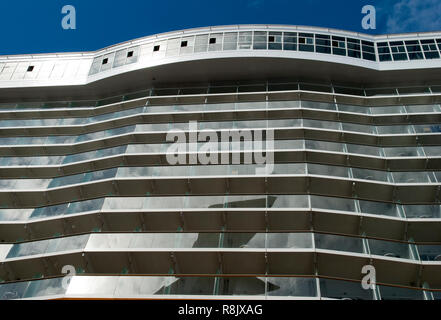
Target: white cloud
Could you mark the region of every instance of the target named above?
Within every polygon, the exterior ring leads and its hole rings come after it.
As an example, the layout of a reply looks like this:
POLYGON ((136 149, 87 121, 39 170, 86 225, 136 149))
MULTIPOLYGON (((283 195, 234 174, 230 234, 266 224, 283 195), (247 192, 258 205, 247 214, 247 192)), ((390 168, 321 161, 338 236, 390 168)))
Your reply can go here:
POLYGON ((392 10, 388 15, 386 28, 388 33, 416 32, 429 31, 437 31, 441 30, 441 0, 401 0, 393 5, 392 10))

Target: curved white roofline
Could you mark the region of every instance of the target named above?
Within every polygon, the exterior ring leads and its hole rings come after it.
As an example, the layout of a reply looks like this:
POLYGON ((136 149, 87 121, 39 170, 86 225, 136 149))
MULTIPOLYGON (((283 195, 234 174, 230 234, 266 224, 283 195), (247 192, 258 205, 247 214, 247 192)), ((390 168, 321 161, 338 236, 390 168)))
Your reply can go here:
MULTIPOLYGON (((99 91, 122 89, 130 83, 143 81, 143 85, 165 84, 172 81, 187 82, 204 82, 261 77, 272 78, 309 78, 313 80, 354 82, 362 84, 403 82, 416 84, 441 83, 440 71, 441 67, 441 32, 417 33, 376 36, 334 29, 302 26, 274 25, 254 25, 237 25, 196 28, 158 34, 125 42, 92 52, 0 56, 0 90, 18 89, 27 90, 31 88, 54 88, 69 87, 76 87, 78 91, 96 91, 94 85, 102 86, 99 91), (421 50, 416 58, 411 49, 403 44, 401 50, 395 50, 393 41, 403 41, 413 40, 421 50), (391 61, 381 61, 378 46, 382 42, 386 43, 391 61), (423 40, 433 41, 432 50, 435 57, 427 55, 423 48, 428 46, 423 40), (250 32, 242 37, 238 37, 238 32, 250 32), (304 37, 301 33, 312 34, 312 37, 304 37), (271 39, 269 32, 276 32, 271 39), (395 58, 401 54, 403 59, 395 58), (266 32, 261 35, 255 32, 266 32), (291 32, 296 34, 285 34, 291 32)), ((11 93, 11 96, 20 96, 22 93, 11 93)))
POLYGON ((260 24, 240 24, 236 25, 224 25, 203 27, 191 28, 165 32, 146 36, 129 40, 115 44, 96 50, 80 52, 68 52, 48 53, 28 54, 6 55, 0 55, 0 61, 4 59, 34 58, 53 57, 61 58, 68 57, 88 57, 92 55, 101 54, 120 48, 157 40, 166 39, 178 36, 189 35, 204 33, 231 31, 262 30, 263 31, 280 29, 280 31, 305 32, 317 32, 339 36, 354 37, 363 40, 375 42, 391 40, 423 39, 428 38, 441 37, 441 31, 433 32, 402 33, 396 34, 371 35, 366 33, 354 32, 341 29, 308 26, 296 25, 260 24))

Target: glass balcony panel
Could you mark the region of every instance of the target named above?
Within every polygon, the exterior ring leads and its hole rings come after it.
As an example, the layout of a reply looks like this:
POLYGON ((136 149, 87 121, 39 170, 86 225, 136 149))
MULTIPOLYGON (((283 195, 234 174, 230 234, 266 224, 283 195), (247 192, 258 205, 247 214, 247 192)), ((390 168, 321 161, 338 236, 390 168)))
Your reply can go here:
POLYGON ((87 201, 73 202, 68 204, 65 214, 70 214, 81 213, 100 210, 103 205, 105 198, 98 198, 100 199, 86 200, 87 201))
POLYGON ((62 295, 66 292, 62 285, 63 278, 55 278, 53 279, 48 279, 42 280, 30 281, 28 286, 22 298, 29 298, 46 297, 60 295, 62 295))
POLYGON ((356 200, 350 199, 337 198, 327 197, 315 196, 311 196, 311 202, 312 208, 314 208, 326 210, 334 210, 352 212, 356 212, 355 201, 356 200))
POLYGON ((243 102, 241 103, 236 103, 235 108, 236 106, 236 110, 251 110, 255 109, 259 110, 262 109, 266 109, 266 102, 243 102))
POLYGON ((371 146, 357 145, 351 144, 347 144, 348 153, 355 154, 369 155, 379 157, 381 156, 381 149, 377 147, 371 146))
POLYGON ((441 133, 441 125, 439 124, 426 124, 424 125, 414 125, 414 128, 417 133, 427 134, 440 133, 441 133))
POLYGON ((53 239, 49 240, 50 242, 46 250, 46 253, 50 253, 66 251, 75 250, 81 250, 85 248, 88 241, 90 234, 86 234, 84 235, 53 239))
POLYGON ((424 300, 424 294, 423 290, 418 290, 410 289, 406 288, 394 287, 379 285, 379 289, 382 301, 383 300, 424 300))
POLYGON ((421 113, 425 114, 426 113, 430 113, 441 112, 441 109, 439 105, 415 105, 411 106, 407 106, 405 107, 407 112, 410 113, 421 113))
POLYGON ((379 134, 407 134, 412 133, 411 126, 399 125, 396 125, 392 126, 377 126, 377 130, 379 134))
POLYGON ((356 132, 360 132, 364 133, 373 134, 373 128, 372 126, 364 125, 349 123, 342 123, 342 127, 343 131, 356 132))
POLYGON ((219 288, 218 295, 247 296, 265 296, 265 278, 248 277, 234 278, 219 277, 219 288))
POLYGON ((415 183, 429 183, 431 182, 429 176, 426 172, 393 172, 392 174, 395 183, 406 183, 410 184, 415 183))
POLYGON ((176 233, 176 239, 177 247, 180 248, 218 248, 219 244, 220 234, 216 233, 176 233))
MULTIPOLYGON (((191 171, 189 170, 188 169, 187 174, 191 174, 195 176, 218 176, 235 175, 239 175, 239 173, 238 169, 236 169, 242 166, 235 166, 237 167, 235 170, 234 168, 227 165, 211 165, 209 166, 197 166, 193 167, 191 171)), ((184 170, 182 170, 181 173, 184 173, 184 170)))
POLYGON ((181 277, 179 278, 175 278, 176 280, 166 287, 164 287, 164 292, 168 292, 168 294, 173 295, 213 295, 214 289, 214 278, 210 277, 181 277))
POLYGON ((361 106, 343 105, 339 104, 338 107, 338 111, 342 112, 357 113, 366 114, 370 114, 370 109, 369 107, 361 106))
POLYGON ((376 255, 388 257, 407 259, 412 259, 412 253, 411 255, 409 244, 405 243, 386 241, 379 240, 373 239, 368 239, 369 248, 372 255, 376 255))
POLYGON ((252 209, 259 208, 266 208, 267 202, 267 198, 264 194, 259 196, 227 196, 226 199, 225 208, 254 208, 252 209))
POLYGON ((399 216, 396 205, 391 203, 374 202, 370 201, 359 200, 360 209, 362 213, 381 215, 384 215, 393 217, 397 217, 399 216))
POLYGON ((67 155, 64 160, 63 163, 64 164, 79 162, 83 161, 87 161, 91 159, 95 159, 95 155, 97 151, 93 151, 71 155, 67 155))
POLYGON ((297 164, 278 164, 274 165, 273 175, 305 175, 306 173, 306 165, 301 163, 297 164))
POLYGON ((282 120, 268 120, 267 124, 268 123, 267 127, 270 128, 299 128, 302 126, 302 122, 301 119, 284 119, 282 120))
POLYGON ((42 241, 37 241, 22 243, 14 244, 10 250, 6 258, 7 259, 33 255, 44 254, 49 244, 49 240, 44 240, 42 241))
POLYGON ((19 299, 23 298, 26 291, 29 285, 29 282, 15 282, 17 283, 1 284, 0 285, 0 300, 10 300, 19 299))
POLYGON ((104 203, 102 207, 103 210, 134 210, 143 208, 143 205, 145 201, 145 198, 138 197, 122 198, 115 198, 111 197, 113 198, 105 198, 104 203))
POLYGON ((261 120, 257 121, 236 121, 235 124, 235 128, 241 129, 250 128, 267 128, 267 120, 261 120))
POLYGON ((39 190, 46 189, 50 183, 52 179, 2 179, 4 180, 0 180, 0 189, 7 190, 39 190))
POLYGON ((304 249, 313 248, 313 239, 311 233, 267 233, 267 248, 272 248, 283 249, 287 248, 304 249))
MULTIPOLYGON (((158 174, 165 167, 121 167, 116 170, 118 171, 117 172, 116 176, 117 178, 132 177, 152 177, 158 174)), ((169 170, 173 170, 173 167, 170 167, 169 170)))
POLYGON ((268 104, 268 108, 271 109, 299 109, 300 107, 300 101, 269 101, 268 104))
POLYGON ((317 175, 336 177, 343 177, 348 178, 349 176, 349 169, 345 167, 330 166, 324 165, 312 164, 308 163, 307 166, 308 174, 317 175))
POLYGON ((434 261, 441 262, 441 245, 417 245, 418 252, 421 260, 424 261, 434 261))
POLYGON ((340 123, 336 122, 324 121, 314 120, 304 119, 303 122, 303 127, 308 128, 328 129, 329 130, 340 130, 340 123))
POLYGON ((333 103, 314 102, 312 101, 301 101, 301 107, 304 108, 312 109, 331 110, 336 110, 336 105, 333 103))
MULTIPOLYGON (((226 200, 227 199, 223 196, 199 196, 195 197, 187 197, 186 202, 185 208, 203 209, 208 208, 224 208, 226 200)), ((237 197, 230 197, 232 202, 237 197)))
POLYGON ((101 276, 97 277, 89 276, 74 276, 70 281, 70 283, 66 292, 66 295, 70 295, 85 296, 113 296, 118 282, 119 277, 109 276, 101 276))
POLYGON ((253 249, 257 248, 266 249, 266 237, 265 233, 226 233, 223 240, 222 245, 223 248, 228 248, 253 249))
POLYGON ((167 123, 163 123, 165 124, 140 124, 136 125, 136 128, 134 132, 146 132, 144 133, 152 132, 156 132, 167 131, 171 129, 169 124, 167 123))
POLYGON ((133 126, 129 126, 113 129, 105 131, 106 135, 106 137, 110 137, 122 135, 129 133, 134 132, 136 127, 134 124, 133 126))
POLYGON ((156 106, 150 105, 146 107, 146 112, 149 113, 163 113, 174 112, 175 110, 175 106, 171 105, 172 106, 156 106))
POLYGON ((277 140, 275 141, 274 142, 274 146, 275 150, 300 150, 304 149, 303 144, 304 146, 304 140, 277 140))
MULTIPOLYGON (((75 143, 88 142, 90 141, 102 139, 108 136, 106 132, 104 131, 99 131, 101 132, 97 132, 88 134, 79 135, 75 141, 75 143)), ((60 144, 65 143, 64 140, 61 142, 59 137, 56 137, 57 141, 56 141, 53 143, 48 143, 51 144, 60 144)))
POLYGON ((340 251, 350 252, 357 253, 365 253, 363 243, 363 239, 361 238, 332 235, 315 233, 314 235, 316 248, 320 249, 340 251))
POLYGON ((31 216, 29 217, 32 219, 36 219, 53 217, 60 216, 65 214, 69 205, 67 202, 66 204, 64 204, 52 206, 37 208, 33 211, 31 216))
POLYGON ((352 168, 353 177, 356 179, 387 182, 389 181, 388 175, 389 177, 389 173, 385 171, 370 170, 366 169, 352 168))
POLYGON ((0 221, 4 222, 9 221, 16 221, 25 220, 29 219, 33 211, 32 209, 0 209, 0 221))
POLYGON ((185 207, 184 202, 185 198, 181 197, 150 197, 146 198, 144 203, 143 208, 145 211, 156 210, 177 209, 181 209, 185 207))
POLYGON ((441 206, 437 205, 404 205, 403 207, 407 218, 417 218, 424 219, 437 218, 441 218, 441 206))
POLYGON ((115 297, 119 298, 123 298, 140 297, 154 295, 160 295, 164 294, 164 288, 168 286, 172 282, 179 280, 174 277, 161 277, 147 276, 143 277, 139 276, 120 276, 118 280, 114 294, 115 297))
POLYGON ((114 156, 123 154, 126 152, 127 146, 121 146, 117 147, 111 148, 97 150, 96 154, 96 158, 102 158, 114 156))
POLYGON ((309 140, 305 140, 305 145, 306 149, 318 150, 322 151, 343 152, 343 144, 339 143, 322 141, 309 140))
POLYGON ((316 297, 317 293, 316 280, 313 278, 298 278, 290 277, 292 278, 280 277, 268 277, 267 280, 267 295, 272 296, 287 297, 285 296, 294 297, 316 297))
POLYGON ((423 149, 424 149, 424 153, 429 157, 441 157, 441 146, 424 146, 423 149))
MULTIPOLYGON (((215 104, 206 104, 205 106, 205 110, 208 111, 222 111, 235 110, 235 103, 219 103, 215 104)), ((214 90, 214 88, 210 88, 210 90, 214 90)), ((233 91, 236 92, 236 90, 233 91)))
POLYGON ((355 282, 345 281, 326 279, 319 279, 320 285, 321 296, 328 298, 346 300, 373 300, 374 298, 373 290, 364 290, 360 282, 355 282))
POLYGON ((199 105, 176 105, 174 109, 178 112, 193 112, 204 111, 205 109, 205 105, 201 104, 199 105))
MULTIPOLYGON (((126 249, 130 248, 130 245, 134 234, 91 234, 86 246, 85 245, 86 250, 90 250, 97 251, 103 249, 126 249)), ((137 233, 136 236, 140 236, 137 233)))
POLYGON ((215 130, 226 129, 230 130, 234 128, 235 124, 235 122, 228 121, 224 121, 222 122, 211 122, 199 123, 199 130, 215 130))
POLYGON ((371 113, 374 115, 393 114, 395 114, 406 113, 406 112, 403 106, 387 106, 381 107, 375 106, 377 107, 371 107, 371 113))
POLYGON ((161 248, 177 248, 177 238, 178 234, 172 233, 153 233, 151 234, 132 234, 132 240, 130 246, 132 248, 142 249, 161 248))
POLYGON ((384 148, 384 152, 387 158, 388 157, 417 157, 421 156, 417 148, 413 147, 391 147, 389 148, 384 148))
POLYGON ((90 181, 90 182, 102 180, 109 179, 116 177, 117 171, 118 173, 118 168, 114 168, 110 169, 104 170, 90 172, 86 174, 85 179, 85 181, 90 181))

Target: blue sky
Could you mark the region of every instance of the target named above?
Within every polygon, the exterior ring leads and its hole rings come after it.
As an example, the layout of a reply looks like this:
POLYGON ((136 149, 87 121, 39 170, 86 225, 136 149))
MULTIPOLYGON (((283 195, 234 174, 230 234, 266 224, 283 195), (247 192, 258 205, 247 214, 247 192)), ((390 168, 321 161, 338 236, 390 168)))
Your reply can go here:
POLYGON ((0 54, 42 53, 47 52, 88 51, 95 50, 124 41, 157 33, 201 26, 256 23, 261 24, 279 24, 306 25, 336 28, 373 34, 430 31, 441 30, 441 0, 336 0, 332 1, 314 0, 190 0, 183 1, 167 0, 158 1, 144 0, 109 1, 99 0, 3 0, 0 4, 2 15, 0 20, 1 36, 0 54), (367 4, 375 6, 377 11, 377 30, 362 30, 361 23, 362 17, 361 8, 367 4), (62 15, 61 8, 65 5, 73 5, 76 9, 77 30, 63 30, 61 26, 62 15))

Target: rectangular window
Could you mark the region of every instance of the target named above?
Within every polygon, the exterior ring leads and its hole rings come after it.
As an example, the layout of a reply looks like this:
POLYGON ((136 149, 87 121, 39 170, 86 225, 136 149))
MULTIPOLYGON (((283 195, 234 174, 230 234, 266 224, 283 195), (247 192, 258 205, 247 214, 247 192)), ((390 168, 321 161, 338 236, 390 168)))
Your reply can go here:
POLYGON ((405 42, 409 57, 410 60, 419 60, 424 59, 424 58, 421 47, 418 41, 417 40, 413 40, 411 41, 405 41, 405 42))
POLYGON ((252 42, 252 38, 253 36, 251 30, 250 32, 246 31, 242 32, 239 32, 239 41, 238 45, 239 45, 238 49, 251 49, 252 42))
POLYGON ((269 32, 268 45, 268 49, 271 50, 282 50, 282 32, 269 32))
POLYGON ((267 32, 255 31, 254 32, 254 36, 253 49, 258 50, 266 50, 267 48, 267 32))
POLYGON ((332 48, 333 54, 344 56, 346 56, 346 39, 343 37, 332 36, 332 48))
POLYGON ((195 41, 195 45, 194 52, 206 52, 208 47, 208 35, 206 34, 204 35, 197 35, 195 41))
POLYGON ((108 63, 108 58, 106 58, 102 60, 102 64, 104 65, 108 63))
POLYGON ((284 32, 283 39, 283 50, 297 51, 297 33, 289 32, 284 32))
POLYGON ((392 53, 392 54, 394 61, 401 61, 408 60, 408 59, 403 41, 395 41, 390 43, 389 42, 392 53))
POLYGON ((160 45, 155 45, 153 49, 154 52, 156 52, 160 50, 160 45))
POLYGON ((28 66, 27 71, 28 72, 32 72, 34 70, 34 66, 28 66))
POLYGON ((360 40, 355 39, 351 38, 347 38, 347 46, 348 56, 351 57, 357 58, 361 58, 361 51, 360 40))
POLYGON ((331 41, 330 36, 326 35, 316 34, 315 37, 316 48, 316 52, 320 53, 331 54, 331 41))
POLYGON ((427 40, 420 40, 424 53, 426 59, 433 59, 440 58, 440 56, 437 47, 435 43, 435 40, 431 39, 427 40))
POLYGON ((128 58, 133 56, 134 51, 133 53, 133 51, 129 51, 127 54, 127 56, 128 58))
POLYGON ((379 57, 380 62, 387 61, 392 61, 392 57, 391 55, 389 46, 387 42, 379 42, 381 43, 377 43, 377 49, 379 57))
POLYGON ((193 53, 194 46, 195 42, 195 37, 193 36, 188 36, 190 37, 185 37, 181 38, 180 53, 181 54, 188 54, 193 53))
POLYGON ((375 47, 373 42, 367 41, 362 40, 362 47, 363 59, 372 61, 376 61, 375 51, 375 47))
POLYGON ((438 47, 441 51, 441 39, 436 39, 437 45, 438 43, 438 47))
POLYGON ((217 33, 215 34, 210 34, 209 44, 208 49, 210 51, 218 51, 222 50, 222 47, 223 33, 217 33))
POLYGON ((236 50, 237 48, 238 35, 236 32, 232 32, 230 33, 225 33, 224 36, 224 43, 223 50, 236 50))
POLYGON ((315 52, 314 51, 314 36, 313 34, 305 33, 299 33, 299 51, 315 52))

